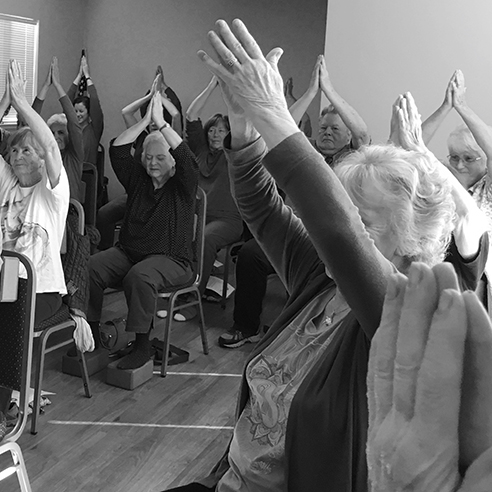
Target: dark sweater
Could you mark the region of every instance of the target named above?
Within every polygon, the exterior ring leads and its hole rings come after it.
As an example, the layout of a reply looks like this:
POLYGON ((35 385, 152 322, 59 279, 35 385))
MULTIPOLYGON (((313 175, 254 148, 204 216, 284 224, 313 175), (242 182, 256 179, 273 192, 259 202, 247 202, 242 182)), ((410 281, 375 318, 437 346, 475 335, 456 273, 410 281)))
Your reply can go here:
POLYGON ((113 168, 119 180, 124 187, 128 195, 126 211, 119 239, 121 246, 131 259, 136 262, 149 255, 165 255, 185 265, 191 265, 192 257, 191 247, 194 218, 194 208, 198 178, 198 168, 195 157, 183 141, 176 149, 170 151, 176 162, 176 173, 160 188, 155 190, 151 179, 141 164, 135 160, 131 153, 132 144, 117 146, 111 145, 109 154, 113 168))
POLYGON ((187 120, 186 125, 186 134, 187 142, 197 159, 200 171, 199 184, 207 194, 207 218, 224 218, 241 220, 238 210, 231 193, 229 177, 228 164, 223 150, 214 151, 210 151, 207 140, 204 134, 202 124, 200 120, 191 121, 187 120))

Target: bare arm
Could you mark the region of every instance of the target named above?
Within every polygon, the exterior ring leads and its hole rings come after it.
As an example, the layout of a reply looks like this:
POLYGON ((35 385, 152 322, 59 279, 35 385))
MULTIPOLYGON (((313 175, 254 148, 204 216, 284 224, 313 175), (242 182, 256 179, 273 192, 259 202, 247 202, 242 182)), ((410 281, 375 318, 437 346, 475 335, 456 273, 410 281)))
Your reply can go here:
POLYGON ((480 239, 487 230, 487 221, 471 196, 455 177, 434 155, 425 145, 421 134, 420 115, 413 99, 409 92, 397 99, 397 109, 394 113, 394 117, 398 118, 399 136, 400 145, 407 150, 412 150, 427 154, 431 158, 442 178, 451 185, 451 190, 456 207, 456 218, 453 233, 458 251, 464 259, 473 258, 478 253, 480 245, 480 239))
POLYGON ((289 111, 297 125, 299 124, 303 116, 318 93, 320 86, 320 73, 321 55, 319 55, 316 63, 313 70, 311 77, 310 83, 307 90, 300 98, 289 107, 289 111))
POLYGON ((487 173, 492 178, 492 128, 487 125, 468 105, 465 99, 465 93, 466 89, 463 75, 461 71, 457 70, 452 85, 452 94, 453 106, 461 117, 471 132, 477 143, 486 155, 487 159, 487 173))
POLYGON ((121 112, 127 128, 129 128, 137 123, 137 119, 134 115, 136 111, 140 109, 143 105, 150 101, 153 95, 156 91, 158 85, 160 81, 159 75, 156 75, 149 93, 133 102, 124 107, 121 112))
POLYGON ((362 118, 353 107, 348 104, 335 90, 331 82, 323 55, 320 55, 321 59, 320 66, 320 85, 321 89, 330 102, 334 107, 342 120, 352 134, 352 142, 354 147, 357 148, 370 142, 370 137, 368 131, 367 126, 362 118))
POLYGON ((207 86, 192 102, 186 112, 186 120, 193 121, 198 119, 208 99, 218 84, 217 76, 213 76, 211 80, 207 86))
POLYGON ((29 127, 45 153, 45 164, 48 177, 53 188, 58 184, 62 167, 62 158, 57 144, 51 131, 42 118, 29 104, 25 96, 22 72, 19 63, 12 59, 9 65, 9 84, 12 104, 29 127))
POLYGON ((455 72, 448 83, 446 90, 444 100, 437 110, 427 118, 422 124, 422 137, 426 146, 429 143, 447 115, 448 115, 452 108, 452 83, 455 76, 455 72))
MULTIPOLYGON (((153 95, 152 106, 152 119, 163 135, 169 145, 171 149, 175 149, 182 143, 182 139, 176 131, 168 124, 166 122, 164 118, 162 105, 163 99, 161 94, 157 93, 153 95)), ((172 103, 170 103, 173 107, 172 103)))
POLYGON ((128 128, 113 141, 113 146, 120 146, 129 144, 134 142, 137 138, 146 128, 150 124, 151 120, 151 111, 152 101, 148 108, 146 115, 140 120, 132 126, 128 128))

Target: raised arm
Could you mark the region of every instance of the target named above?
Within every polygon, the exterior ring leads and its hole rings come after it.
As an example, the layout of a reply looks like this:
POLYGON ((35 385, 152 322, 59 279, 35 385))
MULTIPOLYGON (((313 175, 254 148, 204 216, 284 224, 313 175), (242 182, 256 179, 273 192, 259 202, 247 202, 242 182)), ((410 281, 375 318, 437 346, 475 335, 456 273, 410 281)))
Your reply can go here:
POLYGON ((29 104, 25 95, 24 88, 24 84, 21 67, 17 61, 11 60, 9 64, 9 79, 10 93, 12 104, 22 118, 30 128, 45 153, 44 159, 48 178, 52 187, 56 187, 59 181, 62 165, 62 158, 57 144, 51 131, 42 118, 29 104))
POLYGON ((143 118, 135 123, 134 125, 127 129, 115 139, 112 145, 114 147, 126 145, 134 142, 137 138, 146 128, 152 120, 151 118, 153 102, 153 98, 148 106, 147 111, 143 118))
POLYGON ((124 107, 121 111, 122 116, 124 120, 127 129, 139 122, 135 116, 135 112, 141 108, 144 105, 150 101, 157 89, 159 81, 159 75, 157 75, 154 80, 151 89, 149 93, 124 107))
POLYGON ((173 150, 177 148, 181 143, 182 139, 174 129, 165 121, 163 113, 162 100, 163 99, 160 93, 156 92, 153 97, 151 106, 152 106, 151 114, 152 120, 155 123, 159 130, 163 135, 169 145, 173 150))
POLYGON ((46 97, 50 87, 52 83, 52 66, 53 62, 51 61, 48 71, 47 76, 33 103, 33 107, 40 115, 42 105, 46 97))
POLYGON ((97 141, 100 142, 104 127, 104 118, 98 95, 94 84, 89 72, 89 68, 86 56, 85 55, 81 57, 81 66, 83 74, 86 78, 87 82, 87 89, 90 100, 90 114, 91 124, 97 141))
POLYGON ((224 21, 216 21, 217 33, 209 32, 209 39, 220 60, 220 64, 211 59, 205 52, 199 51, 199 56, 216 75, 231 89, 256 129, 261 134, 270 150, 264 160, 264 166, 293 202, 317 252, 358 319, 368 337, 372 336, 379 322, 386 284, 386 277, 395 268, 376 247, 366 230, 355 206, 333 171, 299 130, 288 110, 283 91, 283 83, 276 63, 283 51, 276 47, 265 58, 259 47, 242 22, 236 19, 232 25, 233 33, 224 21))
POLYGON ((324 56, 320 54, 320 85, 321 89, 327 98, 334 107, 342 120, 352 134, 352 144, 356 149, 363 145, 370 143, 370 137, 368 131, 367 126, 362 118, 353 107, 348 104, 335 90, 328 73, 324 56))
POLYGON ((444 100, 434 113, 429 116, 422 124, 422 136, 424 144, 426 145, 430 142, 437 130, 440 126, 453 107, 452 102, 452 84, 456 74, 455 72, 448 83, 446 88, 444 100))
POLYGON ((194 121, 198 119, 207 101, 214 90, 218 84, 218 80, 216 76, 213 76, 206 88, 193 100, 186 112, 186 119, 190 121, 194 121))
POLYGON ((406 149, 426 153, 434 162, 443 179, 450 183, 456 208, 456 216, 453 234, 458 251, 465 260, 475 257, 479 250, 481 237, 487 232, 487 221, 472 197, 449 170, 446 166, 439 162, 432 152, 425 145, 422 135, 420 117, 414 100, 410 93, 398 97, 393 114, 396 121, 394 126, 399 128, 399 141, 401 146, 406 149))
POLYGON ((453 106, 461 117, 471 132, 477 143, 487 156, 487 174, 492 178, 492 128, 485 123, 468 105, 465 98, 465 94, 466 90, 464 77, 462 71, 457 69, 452 85, 452 96, 453 106))
POLYGON ((297 125, 299 124, 303 116, 318 93, 320 86, 320 68, 322 57, 320 54, 313 69, 310 82, 307 90, 300 98, 289 107, 289 111, 297 125))

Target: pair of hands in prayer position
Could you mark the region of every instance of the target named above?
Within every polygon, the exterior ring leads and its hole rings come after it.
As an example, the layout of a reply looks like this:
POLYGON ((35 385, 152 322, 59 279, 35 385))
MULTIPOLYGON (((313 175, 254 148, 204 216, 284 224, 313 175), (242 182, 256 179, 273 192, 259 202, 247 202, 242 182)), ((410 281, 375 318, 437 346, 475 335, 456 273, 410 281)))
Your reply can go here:
MULTIPOLYGON (((380 492, 404 490, 432 492, 491 492, 492 477, 492 327, 487 314, 474 293, 459 293, 456 277, 451 265, 441 264, 431 268, 419 263, 412 265, 408 278, 398 273, 390 278, 380 326, 372 342, 368 378, 368 392, 370 421, 367 451, 370 478, 374 489, 380 492), (467 470, 463 480, 459 469, 467 470)), ((231 117, 247 118, 261 134, 270 148, 298 130, 289 115, 283 91, 283 82, 277 66, 282 50, 276 47, 265 56, 243 23, 235 19, 231 28, 220 19, 208 36, 218 62, 201 50, 197 54, 218 79, 231 117)), ((408 93, 399 97, 393 108, 391 141, 409 150, 424 151, 418 112, 412 96, 408 93)), ((454 104, 461 104, 464 92, 462 73, 457 71, 450 82, 449 92, 454 104)), ((313 87, 322 77, 324 60, 319 58, 313 74, 313 87)))

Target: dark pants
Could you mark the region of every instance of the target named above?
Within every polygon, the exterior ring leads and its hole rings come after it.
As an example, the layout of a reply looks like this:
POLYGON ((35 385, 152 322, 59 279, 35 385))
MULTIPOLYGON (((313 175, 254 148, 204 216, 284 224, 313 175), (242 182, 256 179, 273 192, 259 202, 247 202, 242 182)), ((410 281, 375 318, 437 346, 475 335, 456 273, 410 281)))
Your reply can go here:
POLYGON ((112 200, 100 208, 97 213, 96 225, 101 235, 101 240, 99 244, 99 250, 105 250, 113 246, 114 234, 116 223, 123 220, 126 208, 127 199, 127 195, 124 194, 112 200))
POLYGON ((207 217, 205 230, 204 253, 202 271, 202 277, 199 288, 201 294, 203 294, 212 271, 216 256, 218 251, 229 244, 240 240, 243 230, 243 222, 239 219, 219 219, 207 217))
POLYGON ((250 336, 256 334, 259 330, 263 299, 266 292, 268 275, 275 273, 274 269, 261 248, 255 239, 249 239, 241 248, 238 254, 236 266, 236 281, 235 300, 233 316, 234 322, 234 329, 241 331, 246 336, 250 336))
POLYGON ((186 267, 164 255, 151 255, 136 263, 132 262, 121 248, 113 247, 90 257, 89 263, 90 281, 90 297, 88 313, 88 322, 100 322, 104 291, 107 287, 116 286, 122 283, 128 308, 126 331, 140 333, 148 333, 154 318, 156 293, 163 288, 180 285, 186 282, 191 278, 192 272, 191 267, 186 267))

